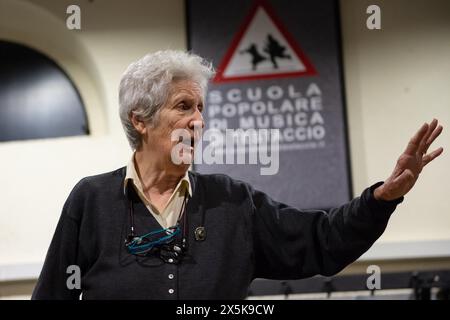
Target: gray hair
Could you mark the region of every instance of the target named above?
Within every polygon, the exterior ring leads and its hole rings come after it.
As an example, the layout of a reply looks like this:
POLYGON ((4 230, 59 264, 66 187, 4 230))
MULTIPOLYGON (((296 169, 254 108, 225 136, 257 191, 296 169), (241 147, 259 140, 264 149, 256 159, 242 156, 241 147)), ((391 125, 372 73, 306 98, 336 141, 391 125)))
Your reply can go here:
POLYGON ((166 50, 148 54, 130 65, 122 76, 119 88, 119 112, 121 121, 130 145, 132 149, 138 149, 142 143, 140 134, 134 127, 131 121, 131 114, 134 114, 143 121, 156 126, 160 110, 168 98, 171 84, 175 81, 187 79, 196 82, 201 88, 204 94, 206 93, 208 81, 214 74, 214 70, 212 64, 199 56, 189 52, 170 50, 166 50))

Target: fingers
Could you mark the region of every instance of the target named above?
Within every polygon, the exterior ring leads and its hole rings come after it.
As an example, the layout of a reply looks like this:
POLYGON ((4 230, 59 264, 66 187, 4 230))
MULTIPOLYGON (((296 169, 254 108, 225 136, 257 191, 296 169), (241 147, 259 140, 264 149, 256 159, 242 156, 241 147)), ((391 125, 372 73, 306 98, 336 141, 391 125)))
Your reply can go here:
POLYGON ((427 133, 429 127, 428 123, 425 123, 410 140, 404 153, 412 155, 416 154, 418 150, 422 140, 427 133))
POLYGON ((423 166, 427 165, 430 162, 436 158, 443 153, 443 148, 441 147, 424 156, 422 159, 423 166))
POLYGON ((419 145, 418 152, 422 153, 420 154, 425 154, 426 152, 427 146, 426 144, 431 135, 434 131, 437 126, 438 122, 436 119, 433 119, 429 125, 428 129, 426 133, 421 140, 419 145))
POLYGON ((431 134, 428 138, 425 144, 424 154, 425 154, 430 146, 438 136, 442 133, 443 129, 443 128, 440 124, 431 134))

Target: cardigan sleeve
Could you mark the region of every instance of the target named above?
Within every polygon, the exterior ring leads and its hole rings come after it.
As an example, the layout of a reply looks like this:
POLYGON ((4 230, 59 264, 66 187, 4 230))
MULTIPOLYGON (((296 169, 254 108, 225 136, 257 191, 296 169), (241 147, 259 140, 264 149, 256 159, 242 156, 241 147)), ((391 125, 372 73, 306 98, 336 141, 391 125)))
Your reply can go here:
POLYGON ((337 273, 354 261, 370 248, 385 230, 390 216, 398 204, 403 201, 403 197, 392 201, 381 201, 374 199, 373 190, 383 183, 379 182, 368 188, 358 197, 343 205, 328 211, 314 210, 300 210, 275 201, 262 192, 250 188, 251 198, 253 208, 252 217, 252 230, 255 268, 254 278, 289 279, 299 279, 319 274, 329 276, 337 273))
POLYGON ((74 273, 67 269, 71 265, 79 266, 79 262, 77 258, 78 252, 78 239, 82 204, 81 193, 80 191, 83 180, 81 180, 74 188, 65 203, 49 248, 44 263, 43 267, 32 295, 32 300, 78 300, 81 292, 79 289, 69 289, 67 285, 68 278, 74 273))

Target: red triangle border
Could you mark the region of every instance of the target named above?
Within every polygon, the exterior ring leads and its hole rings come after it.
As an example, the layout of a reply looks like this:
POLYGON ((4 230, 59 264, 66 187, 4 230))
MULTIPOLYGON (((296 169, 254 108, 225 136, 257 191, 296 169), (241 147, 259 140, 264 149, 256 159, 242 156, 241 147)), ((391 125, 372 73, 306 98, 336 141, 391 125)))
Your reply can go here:
POLYGON ((280 20, 275 15, 273 9, 264 1, 260 0, 255 2, 240 29, 233 39, 230 46, 218 68, 216 75, 213 80, 213 83, 232 82, 236 81, 255 80, 292 77, 297 76, 310 76, 317 75, 317 72, 309 60, 296 43, 294 39, 284 27, 280 20), (289 72, 273 74, 262 74, 247 76, 224 77, 223 74, 242 38, 256 14, 259 7, 263 9, 281 33, 305 66, 307 70, 301 71, 289 72))

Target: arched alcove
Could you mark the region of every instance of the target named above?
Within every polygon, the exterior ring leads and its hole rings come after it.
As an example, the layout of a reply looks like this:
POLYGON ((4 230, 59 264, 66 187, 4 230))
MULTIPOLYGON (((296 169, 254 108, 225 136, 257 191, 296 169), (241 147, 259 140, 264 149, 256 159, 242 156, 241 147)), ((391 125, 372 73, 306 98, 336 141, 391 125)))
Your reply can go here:
MULTIPOLYGON (((84 105, 88 126, 82 132, 88 132, 94 136, 102 135, 107 133, 106 99, 103 82, 99 75, 98 69, 89 49, 84 43, 80 32, 67 29, 65 22, 66 12, 62 10, 60 16, 53 13, 36 3, 26 1, 0 0, 0 41, 9 42, 26 47, 39 53, 52 61, 69 80, 78 93, 80 99, 84 105)), ((74 134, 66 134, 65 136, 74 134)))
POLYGON ((89 134, 89 129, 84 105, 75 85, 65 72, 50 58, 35 50, 20 44, 0 40, 0 100, 0 141, 6 141, 71 136, 89 134))

